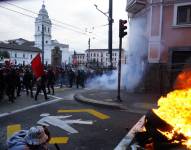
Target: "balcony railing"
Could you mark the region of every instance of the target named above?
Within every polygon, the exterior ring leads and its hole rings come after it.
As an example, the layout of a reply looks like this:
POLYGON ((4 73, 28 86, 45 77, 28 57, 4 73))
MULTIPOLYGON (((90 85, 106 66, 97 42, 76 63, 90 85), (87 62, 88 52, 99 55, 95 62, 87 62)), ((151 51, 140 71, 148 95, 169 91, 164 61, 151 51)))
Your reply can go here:
POLYGON ((127 12, 135 14, 136 13, 143 9, 146 5, 146 1, 148 0, 127 0, 127 7, 126 8, 127 12))

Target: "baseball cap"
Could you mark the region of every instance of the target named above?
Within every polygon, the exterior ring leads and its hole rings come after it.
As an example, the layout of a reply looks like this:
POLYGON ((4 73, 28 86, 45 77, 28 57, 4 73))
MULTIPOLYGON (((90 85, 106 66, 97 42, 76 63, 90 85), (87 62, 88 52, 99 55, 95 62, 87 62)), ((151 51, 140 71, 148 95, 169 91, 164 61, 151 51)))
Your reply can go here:
POLYGON ((41 126, 33 126, 35 127, 31 127, 28 131, 25 137, 24 138, 27 143, 27 144, 32 145, 40 145, 46 143, 48 139, 48 137, 45 132, 43 127, 41 126))

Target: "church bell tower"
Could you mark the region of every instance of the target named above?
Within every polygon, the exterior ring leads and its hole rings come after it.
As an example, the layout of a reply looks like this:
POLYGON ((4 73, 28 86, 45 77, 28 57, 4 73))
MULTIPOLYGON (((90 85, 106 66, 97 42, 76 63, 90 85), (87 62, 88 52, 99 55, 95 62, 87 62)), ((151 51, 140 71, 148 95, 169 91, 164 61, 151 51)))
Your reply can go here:
POLYGON ((45 47, 51 45, 51 20, 49 18, 47 10, 46 11, 45 6, 43 3, 42 7, 39 12, 38 16, 35 21, 35 46, 41 49, 42 49, 42 32, 43 34, 42 30, 44 29, 44 45, 45 47))

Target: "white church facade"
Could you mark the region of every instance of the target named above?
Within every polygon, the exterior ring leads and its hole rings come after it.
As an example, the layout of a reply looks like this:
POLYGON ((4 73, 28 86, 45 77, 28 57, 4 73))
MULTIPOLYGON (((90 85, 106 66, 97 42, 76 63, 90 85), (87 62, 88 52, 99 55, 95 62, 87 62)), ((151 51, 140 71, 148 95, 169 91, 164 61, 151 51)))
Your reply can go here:
POLYGON ((72 53, 69 50, 69 45, 60 43, 56 40, 52 40, 51 32, 52 30, 52 24, 47 11, 44 4, 43 3, 42 7, 39 12, 38 16, 35 21, 35 47, 42 49, 42 40, 44 40, 44 63, 47 64, 51 64, 51 50, 55 48, 55 47, 59 47, 62 52, 62 63, 68 63, 70 62, 72 53))
POLYGON ((40 52, 42 55, 42 48, 43 42, 41 41, 44 41, 44 64, 51 64, 51 52, 55 47, 59 47, 59 48, 62 52, 62 64, 67 64, 71 63, 72 58, 72 52, 69 51, 69 45, 60 43, 56 40, 52 40, 51 32, 52 30, 52 24, 47 11, 44 4, 43 4, 36 19, 35 20, 35 31, 34 38, 35 36, 35 41, 29 41, 21 38, 13 40, 9 40, 6 42, 0 42, 0 51, 7 51, 9 52, 11 61, 17 62, 15 63, 18 64, 30 64, 35 55, 40 52), (27 55, 29 59, 26 59, 26 57, 27 55), (19 53, 19 59, 17 56, 19 53))

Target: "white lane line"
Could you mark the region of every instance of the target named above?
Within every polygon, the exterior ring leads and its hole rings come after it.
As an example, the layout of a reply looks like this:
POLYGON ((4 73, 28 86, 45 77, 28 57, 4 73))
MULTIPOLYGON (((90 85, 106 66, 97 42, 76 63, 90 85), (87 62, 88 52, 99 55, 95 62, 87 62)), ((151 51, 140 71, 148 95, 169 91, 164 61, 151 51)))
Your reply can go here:
POLYGON ((141 131, 144 125, 145 121, 145 116, 142 116, 138 122, 134 125, 128 133, 120 142, 115 148, 114 150, 126 150, 127 148, 131 143, 134 137, 136 132, 139 131, 141 131))
POLYGON ((52 96, 50 97, 56 98, 56 99, 48 101, 42 103, 29 106, 28 106, 24 108, 19 109, 9 112, 1 114, 0 113, 0 117, 4 117, 10 115, 20 112, 25 111, 30 109, 39 107, 45 105, 52 104, 50 103, 55 103, 62 100, 63 98, 58 97, 50 95, 52 96))

